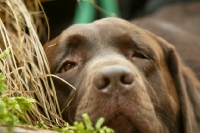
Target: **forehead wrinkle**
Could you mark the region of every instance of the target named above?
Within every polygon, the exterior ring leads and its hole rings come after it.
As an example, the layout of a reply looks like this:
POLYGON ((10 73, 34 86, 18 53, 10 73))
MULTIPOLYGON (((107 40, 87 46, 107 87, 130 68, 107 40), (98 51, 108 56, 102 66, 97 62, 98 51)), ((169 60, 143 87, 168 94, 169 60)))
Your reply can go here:
POLYGON ((86 38, 84 39, 88 41, 92 39, 93 40, 97 40, 98 34, 97 28, 93 25, 95 24, 90 23, 88 24, 75 24, 71 26, 62 33, 61 36, 60 42, 65 42, 70 39, 69 38, 69 37, 74 36, 76 35, 81 36, 84 38, 84 37, 86 38))
POLYGON ((76 40, 81 42, 81 41, 83 42, 90 39, 91 38, 95 38, 96 32, 94 26, 93 28, 93 24, 75 24, 71 26, 62 32, 59 42, 62 45, 66 45, 61 43, 67 43, 69 40, 69 42, 71 41, 76 41, 76 40), (74 37, 74 40, 73 39, 74 37))
POLYGON ((83 50, 86 49, 85 52, 87 52, 87 49, 91 49, 94 48, 90 45, 97 45, 93 42, 98 43, 99 38, 98 37, 97 28, 92 24, 76 24, 63 31, 61 35, 60 34, 59 44, 56 50, 57 52, 55 53, 57 53, 56 57, 55 57, 57 61, 60 60, 61 60, 66 57, 71 55, 72 54, 76 54, 77 49, 83 50), (65 52, 59 52, 64 49, 66 49, 65 52), (69 43, 75 43, 73 44, 69 45, 71 44, 69 43), (87 44, 87 45, 85 44, 86 42, 87 44), (69 52, 70 51, 72 52, 69 52))

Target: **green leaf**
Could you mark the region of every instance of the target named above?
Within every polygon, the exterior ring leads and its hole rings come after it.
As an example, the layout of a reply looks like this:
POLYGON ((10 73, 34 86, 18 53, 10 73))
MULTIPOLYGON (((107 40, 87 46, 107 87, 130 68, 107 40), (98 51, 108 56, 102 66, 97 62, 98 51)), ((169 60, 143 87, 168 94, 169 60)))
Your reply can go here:
POLYGON ((0 59, 1 59, 5 58, 9 53, 10 51, 11 50, 7 48, 7 49, 3 51, 0 55, 0 59))
POLYGON ((6 114, 7 114, 6 104, 4 103, 2 99, 0 99, 0 117, 6 114))
POLYGON ((3 74, 1 72, 0 74, 0 93, 4 92, 7 88, 7 85, 4 84, 4 80, 5 78, 3 74))
POLYGON ((96 129, 100 129, 105 120, 102 116, 101 118, 98 118, 100 119, 96 122, 95 127, 96 129))
POLYGON ((114 133, 116 132, 112 129, 108 127, 104 126, 103 128, 106 132, 107 133, 114 133))
POLYGON ((88 115, 89 114, 83 113, 85 114, 82 114, 83 119, 87 130, 94 130, 94 129, 92 125, 92 123, 88 115))
POLYGON ((33 105, 32 103, 36 102, 35 101, 34 99, 28 99, 24 97, 16 97, 15 99, 22 110, 26 111, 30 110, 33 105))
POLYGON ((100 133, 106 133, 104 129, 100 129, 99 132, 100 133))

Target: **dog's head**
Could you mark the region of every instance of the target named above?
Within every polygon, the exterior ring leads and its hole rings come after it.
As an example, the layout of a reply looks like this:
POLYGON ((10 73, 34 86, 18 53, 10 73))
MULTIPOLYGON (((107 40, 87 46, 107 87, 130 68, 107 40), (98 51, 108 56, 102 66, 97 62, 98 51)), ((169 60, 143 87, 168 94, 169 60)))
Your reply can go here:
POLYGON ((61 81, 55 79, 54 81, 61 110, 64 109, 63 114, 63 118, 70 123, 76 120, 81 121, 81 114, 88 113, 91 118, 92 122, 96 122, 99 117, 104 117, 106 120, 105 125, 111 127, 118 133, 138 133, 183 132, 198 131, 197 118, 199 114, 193 107, 195 104, 199 110, 198 100, 197 96, 199 92, 195 93, 193 88, 199 84, 191 73, 183 67, 178 58, 173 46, 162 39, 154 35, 147 31, 141 29, 126 21, 116 18, 107 18, 88 24, 77 24, 70 27, 59 36, 44 46, 45 51, 50 65, 51 72, 57 75, 67 81, 75 87, 76 91, 61 81))

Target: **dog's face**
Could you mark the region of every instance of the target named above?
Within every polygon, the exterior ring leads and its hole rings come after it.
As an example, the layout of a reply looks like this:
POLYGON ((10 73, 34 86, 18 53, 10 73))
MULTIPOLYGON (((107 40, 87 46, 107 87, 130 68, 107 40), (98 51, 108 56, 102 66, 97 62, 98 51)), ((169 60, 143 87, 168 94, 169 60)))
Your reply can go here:
POLYGON ((174 75, 178 73, 178 64, 173 47, 161 39, 123 20, 115 18, 106 18, 90 24, 80 24, 71 26, 55 39, 44 46, 50 66, 51 72, 67 81, 76 88, 76 91, 60 80, 54 79, 54 81, 61 110, 64 109, 63 113, 63 117, 67 122, 79 121, 83 118, 80 116, 84 113, 88 113, 93 123, 97 121, 99 117, 103 117, 107 120, 104 124, 114 129, 116 133, 142 133, 181 132, 180 100, 177 91, 177 86, 174 75))

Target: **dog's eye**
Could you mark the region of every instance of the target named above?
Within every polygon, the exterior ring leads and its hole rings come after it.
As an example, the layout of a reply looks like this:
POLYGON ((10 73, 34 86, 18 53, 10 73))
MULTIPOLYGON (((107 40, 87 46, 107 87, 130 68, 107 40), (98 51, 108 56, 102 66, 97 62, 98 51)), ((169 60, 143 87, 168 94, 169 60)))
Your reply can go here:
POLYGON ((132 55, 132 57, 140 58, 144 59, 148 59, 148 57, 144 55, 139 53, 134 53, 136 54, 132 55))
POLYGON ((61 72, 65 72, 75 67, 77 65, 73 62, 69 62, 65 64, 62 68, 61 72))

